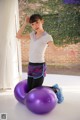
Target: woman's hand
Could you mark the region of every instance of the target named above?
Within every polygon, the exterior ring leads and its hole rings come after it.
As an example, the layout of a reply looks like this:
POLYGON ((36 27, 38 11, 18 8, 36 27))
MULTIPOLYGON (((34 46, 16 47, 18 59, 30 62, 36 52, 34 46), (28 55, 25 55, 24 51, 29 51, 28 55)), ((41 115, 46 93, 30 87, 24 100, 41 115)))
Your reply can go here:
POLYGON ((27 24, 25 25, 29 24, 29 21, 30 17, 28 16, 26 16, 25 19, 24 24, 27 24))

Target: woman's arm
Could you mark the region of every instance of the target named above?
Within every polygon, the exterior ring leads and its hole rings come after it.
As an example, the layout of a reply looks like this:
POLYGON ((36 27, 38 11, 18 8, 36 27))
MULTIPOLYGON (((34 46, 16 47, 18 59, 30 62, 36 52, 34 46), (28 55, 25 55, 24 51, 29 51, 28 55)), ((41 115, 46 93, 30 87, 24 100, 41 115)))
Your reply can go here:
POLYGON ((23 34, 25 35, 22 34, 26 26, 29 22, 29 17, 26 17, 24 22, 22 26, 16 34, 16 37, 19 39, 30 39, 30 37, 29 33, 23 34))
POLYGON ((73 50, 67 50, 69 49, 65 50, 65 49, 61 47, 57 47, 51 40, 49 43, 48 41, 48 44, 51 49, 51 50, 55 52, 55 54, 62 55, 71 54, 71 53, 75 55, 76 55, 76 52, 73 50))
POLYGON ((47 43, 48 45, 53 51, 57 52, 58 51, 58 47, 51 41, 47 43))
POLYGON ((48 41, 48 45, 53 53, 55 53, 55 54, 60 56, 61 55, 69 53, 66 51, 63 51, 65 50, 61 47, 56 46, 51 40, 49 43, 48 41))

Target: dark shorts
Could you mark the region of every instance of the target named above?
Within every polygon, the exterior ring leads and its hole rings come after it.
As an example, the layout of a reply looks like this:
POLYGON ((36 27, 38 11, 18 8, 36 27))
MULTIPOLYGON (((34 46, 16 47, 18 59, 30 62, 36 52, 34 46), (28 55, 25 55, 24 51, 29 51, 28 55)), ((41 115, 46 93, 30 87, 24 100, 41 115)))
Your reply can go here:
POLYGON ((42 77, 45 77, 46 75, 46 63, 31 63, 31 61, 28 65, 28 77, 33 77, 31 78, 35 79, 42 77))

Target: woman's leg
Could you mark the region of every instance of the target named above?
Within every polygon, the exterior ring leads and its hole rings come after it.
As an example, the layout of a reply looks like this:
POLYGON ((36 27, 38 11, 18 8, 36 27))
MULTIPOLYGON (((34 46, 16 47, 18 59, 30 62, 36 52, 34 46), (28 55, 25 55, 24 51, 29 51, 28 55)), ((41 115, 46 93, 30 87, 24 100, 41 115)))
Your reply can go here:
MULTIPOLYGON (((42 86, 42 85, 44 81, 44 77, 42 75, 42 77, 35 79, 32 78, 34 77, 28 77, 28 89, 29 91, 34 88, 41 86, 42 86)), ((52 87, 46 86, 52 89, 55 93, 59 90, 58 89, 54 87, 52 87)))
POLYGON ((42 77, 35 79, 32 78, 34 77, 28 77, 28 81, 27 79, 28 83, 27 82, 28 85, 28 92, 34 88, 41 86, 42 86, 44 79, 43 75, 42 77))
POLYGON ((44 81, 44 77, 43 76, 39 78, 33 80, 34 82, 33 81, 33 85, 34 89, 36 87, 42 86, 42 85, 44 81))
MULTIPOLYGON (((32 90, 32 89, 37 87, 42 86, 42 85, 44 81, 44 77, 43 76, 37 79, 33 79, 32 77, 28 77, 28 91, 32 90)), ((53 90, 55 93, 58 99, 58 103, 59 103, 63 102, 64 98, 61 90, 58 85, 57 83, 56 85, 55 85, 51 87, 49 86, 44 86, 47 87, 53 90)))
MULTIPOLYGON (((28 89, 29 91, 34 88, 41 86, 42 86, 42 85, 44 81, 44 77, 42 75, 42 77, 35 79, 32 78, 34 77, 28 77, 28 89)), ((51 88, 56 94, 58 90, 58 89, 54 87, 45 86, 51 88)))
MULTIPOLYGON (((58 99, 58 103, 62 103, 64 99, 62 92, 63 91, 59 88, 58 84, 53 85, 52 87, 48 86, 44 86, 47 87, 53 90, 55 93, 58 99)), ((41 86, 42 86, 42 85, 44 81, 44 77, 43 76, 37 79, 32 80, 34 81, 33 84, 33 88, 35 88, 41 86)))
POLYGON ((28 93, 32 88, 33 90, 33 84, 34 80, 33 82, 33 77, 28 77, 27 81, 28 87, 28 93))

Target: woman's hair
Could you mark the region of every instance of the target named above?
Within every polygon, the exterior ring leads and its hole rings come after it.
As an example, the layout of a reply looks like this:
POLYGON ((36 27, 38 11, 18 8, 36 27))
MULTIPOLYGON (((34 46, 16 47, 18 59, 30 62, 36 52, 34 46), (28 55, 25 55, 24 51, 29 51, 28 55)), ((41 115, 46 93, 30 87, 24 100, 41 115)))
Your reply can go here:
POLYGON ((43 19, 41 15, 37 14, 34 14, 30 16, 29 23, 31 23, 35 22, 40 19, 41 21, 43 19))

